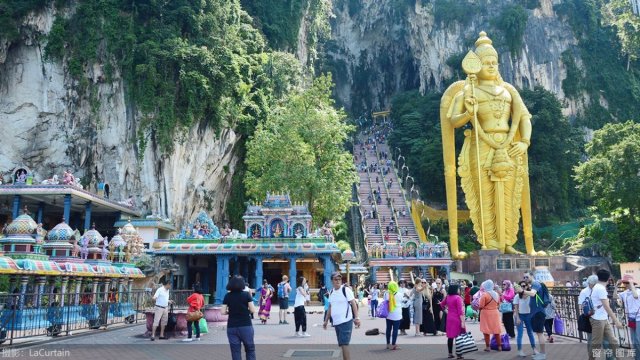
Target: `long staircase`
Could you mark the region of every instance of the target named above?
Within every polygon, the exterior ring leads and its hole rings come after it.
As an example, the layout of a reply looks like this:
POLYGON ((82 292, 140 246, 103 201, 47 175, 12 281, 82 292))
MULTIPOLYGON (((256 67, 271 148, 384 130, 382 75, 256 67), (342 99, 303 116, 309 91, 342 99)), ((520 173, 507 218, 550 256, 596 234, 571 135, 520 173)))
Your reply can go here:
MULTIPOLYGON (((410 205, 405 197, 400 181, 392 160, 391 152, 386 141, 386 131, 383 127, 376 130, 366 129, 359 133, 354 148, 354 158, 360 179, 357 191, 366 247, 368 251, 375 248, 383 248, 387 245, 395 245, 412 241, 419 244, 420 240, 411 216, 410 205)), ((386 283, 391 279, 388 271, 378 271, 376 275, 376 281, 386 283)), ((399 275, 401 279, 410 280, 410 273, 406 271, 399 275)), ((423 272, 424 277, 430 278, 430 274, 423 272)))

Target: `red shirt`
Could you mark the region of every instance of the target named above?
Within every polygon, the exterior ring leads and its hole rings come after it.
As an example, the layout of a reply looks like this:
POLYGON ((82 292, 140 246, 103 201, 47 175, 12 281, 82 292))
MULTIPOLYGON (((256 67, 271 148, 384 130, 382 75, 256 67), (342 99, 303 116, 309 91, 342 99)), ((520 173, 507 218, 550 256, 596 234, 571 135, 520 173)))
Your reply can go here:
POLYGON ((188 312, 191 312, 202 309, 204 306, 204 299, 202 295, 197 293, 193 293, 187 298, 187 302, 189 305, 188 312))
POLYGON ((466 289, 465 287, 464 301, 465 305, 470 305, 471 303, 471 297, 470 292, 471 290, 468 286, 466 289))

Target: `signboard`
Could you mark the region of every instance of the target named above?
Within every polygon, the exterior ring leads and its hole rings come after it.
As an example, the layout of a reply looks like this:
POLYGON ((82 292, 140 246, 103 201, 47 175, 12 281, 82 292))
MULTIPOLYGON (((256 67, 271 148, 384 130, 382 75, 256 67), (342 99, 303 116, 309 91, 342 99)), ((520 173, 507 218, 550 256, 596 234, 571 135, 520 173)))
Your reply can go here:
POLYGON ((511 270, 512 266, 512 262, 511 259, 499 258, 497 259, 496 260, 496 269, 499 270, 511 270))
POLYGON ((518 270, 530 270, 531 268, 531 263, 530 259, 526 258, 517 258, 519 259, 515 259, 515 268, 518 270))
POLYGON ((545 267, 550 267, 550 259, 546 258, 538 258, 534 259, 534 267, 544 266, 545 267))

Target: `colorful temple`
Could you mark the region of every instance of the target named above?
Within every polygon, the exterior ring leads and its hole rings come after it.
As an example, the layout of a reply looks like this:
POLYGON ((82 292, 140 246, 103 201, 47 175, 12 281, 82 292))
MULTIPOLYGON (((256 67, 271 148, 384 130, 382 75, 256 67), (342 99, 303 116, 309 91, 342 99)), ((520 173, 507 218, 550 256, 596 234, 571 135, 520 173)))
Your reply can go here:
POLYGON ((107 222, 124 214, 137 215, 136 211, 70 185, 31 185, 16 180, 12 185, 0 185, 0 200, 12 198, 13 207, 0 212, 0 217, 5 223, 0 239, 0 279, 4 279, 8 295, 4 298, 5 306, 0 314, 0 320, 7 330, 29 330, 38 328, 45 324, 69 324, 86 321, 95 322, 100 316, 107 317, 105 311, 113 316, 128 317, 135 313, 134 306, 129 299, 135 280, 145 277, 141 270, 133 265, 132 260, 143 253, 143 242, 136 229, 130 224, 126 224, 119 230, 112 229, 113 221, 108 232, 114 234, 111 238, 105 237, 96 228, 96 222, 107 229, 107 222), (101 316, 100 303, 107 303, 109 293, 120 300, 107 305, 101 316), (37 222, 28 212, 27 208, 37 208, 37 222), (19 206, 25 207, 22 215, 17 215, 19 206), (84 233, 71 227, 70 222, 75 228, 84 226, 84 233), (50 226, 57 217, 58 223, 54 226, 50 226), (95 221, 89 230, 89 221, 95 221))
POLYGON ((230 275, 239 274, 246 278, 252 288, 259 288, 264 278, 274 287, 284 274, 289 275, 291 286, 295 288, 298 277, 303 276, 309 280, 310 288, 319 287, 321 283, 330 284, 330 273, 334 270, 333 257, 341 252, 332 239, 317 232, 310 232, 312 217, 306 204, 293 204, 288 194, 267 194, 265 201, 259 205, 249 205, 244 216, 246 233, 242 234, 235 230, 225 229, 221 231, 205 213, 201 212, 195 220, 183 229, 176 238, 154 244, 154 255, 159 256, 171 256, 179 266, 179 270, 174 273, 174 288, 185 288, 199 283, 205 293, 215 293, 215 303, 220 304, 226 291, 225 286, 230 275))

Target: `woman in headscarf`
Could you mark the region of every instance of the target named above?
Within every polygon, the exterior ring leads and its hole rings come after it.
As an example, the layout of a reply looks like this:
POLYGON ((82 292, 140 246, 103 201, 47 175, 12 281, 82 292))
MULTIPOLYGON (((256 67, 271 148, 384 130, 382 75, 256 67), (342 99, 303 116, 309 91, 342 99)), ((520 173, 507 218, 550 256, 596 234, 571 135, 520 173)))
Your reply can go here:
POLYGON ((503 280, 502 286, 501 303, 507 303, 511 304, 512 311, 508 312, 502 312, 502 321, 504 325, 506 332, 510 338, 515 338, 514 324, 513 301, 515 294, 514 288, 512 284, 509 280, 503 280))
POLYGON ((388 282, 388 290, 384 296, 384 300, 388 300, 389 311, 386 320, 386 333, 385 331, 386 339, 387 349, 394 350, 400 349, 396 344, 400 322, 402 318, 402 308, 401 306, 403 294, 399 290, 398 282, 393 281, 388 282))
POLYGON ((490 352, 490 338, 492 334, 496 337, 498 347, 498 351, 501 351, 501 340, 500 336, 501 332, 501 320, 499 310, 498 312, 500 298, 494 289, 494 282, 491 280, 486 280, 481 286, 484 292, 479 301, 479 309, 481 310, 480 325, 480 331, 484 334, 485 344, 485 351, 490 352))
MULTIPOLYGON (((464 302, 462 298, 459 294, 459 290, 458 285, 453 284, 448 287, 447 295, 440 305, 443 311, 446 315, 446 334, 448 339, 447 343, 448 349, 448 358, 454 358, 453 349, 454 339, 459 335, 465 332, 465 319, 464 302)), ((458 359, 463 359, 463 356, 458 356, 458 359)))

